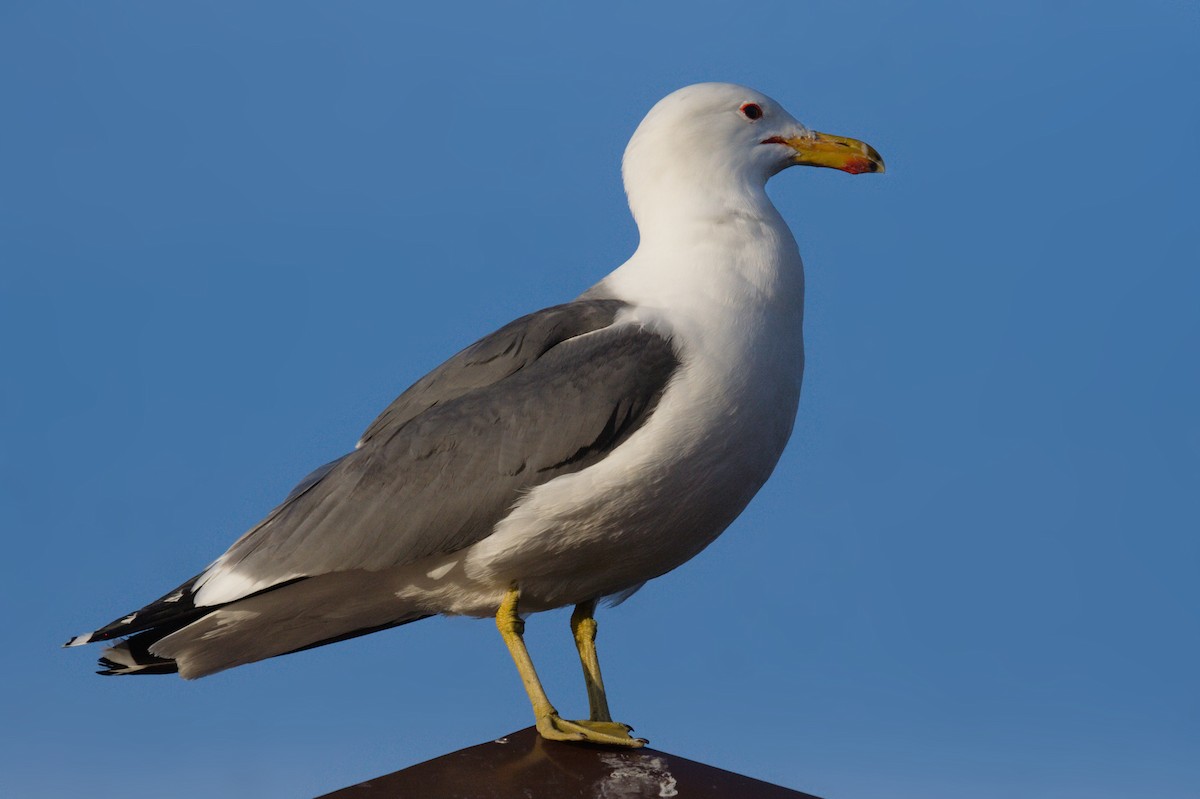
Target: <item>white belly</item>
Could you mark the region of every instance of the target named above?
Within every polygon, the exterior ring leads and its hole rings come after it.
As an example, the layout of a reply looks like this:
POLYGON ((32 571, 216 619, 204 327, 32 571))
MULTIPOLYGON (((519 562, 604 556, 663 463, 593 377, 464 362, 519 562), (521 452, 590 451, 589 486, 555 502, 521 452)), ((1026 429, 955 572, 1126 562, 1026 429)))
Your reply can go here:
POLYGON ((768 324, 744 326, 741 337, 711 327, 711 320, 682 340, 700 342, 682 352, 682 365, 648 422, 603 461, 576 474, 560 477, 531 491, 486 539, 457 555, 450 580, 468 582, 474 590, 456 593, 462 605, 450 612, 492 613, 499 595, 513 582, 521 586, 523 609, 541 610, 619 593, 675 568, 701 551, 734 520, 770 475, 790 435, 797 407, 803 358, 798 311, 768 324))

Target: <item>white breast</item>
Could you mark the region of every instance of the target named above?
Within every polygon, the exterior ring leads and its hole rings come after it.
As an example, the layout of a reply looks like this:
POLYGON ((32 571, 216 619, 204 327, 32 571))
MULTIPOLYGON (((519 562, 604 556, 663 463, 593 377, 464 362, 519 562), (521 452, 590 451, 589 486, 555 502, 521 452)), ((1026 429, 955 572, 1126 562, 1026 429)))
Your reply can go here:
POLYGON ((643 325, 673 337, 682 362, 649 421, 600 463, 535 488, 488 537, 462 554, 463 575, 476 584, 504 587, 516 581, 522 588, 524 608, 539 610, 621 592, 678 566, 704 548, 732 522, 770 475, 790 435, 797 407, 803 363, 802 333, 803 277, 799 256, 786 227, 765 229, 761 220, 736 220, 725 229, 708 230, 710 258, 698 258, 691 247, 687 259, 672 263, 670 254, 642 250, 604 282, 605 290, 634 304, 615 323, 643 325), (724 246, 723 237, 737 241, 738 247, 724 246))

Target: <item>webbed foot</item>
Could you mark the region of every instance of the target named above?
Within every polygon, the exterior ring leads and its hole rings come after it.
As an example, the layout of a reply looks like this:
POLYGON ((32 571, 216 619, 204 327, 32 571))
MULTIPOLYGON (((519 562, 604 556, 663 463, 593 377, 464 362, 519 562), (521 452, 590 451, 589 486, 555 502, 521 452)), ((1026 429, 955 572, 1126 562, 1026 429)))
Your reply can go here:
POLYGON ((537 718, 536 727, 541 736, 550 740, 598 744, 641 748, 649 742, 645 739, 637 738, 630 735, 632 727, 622 723, 610 721, 567 720, 555 715, 547 715, 537 718))

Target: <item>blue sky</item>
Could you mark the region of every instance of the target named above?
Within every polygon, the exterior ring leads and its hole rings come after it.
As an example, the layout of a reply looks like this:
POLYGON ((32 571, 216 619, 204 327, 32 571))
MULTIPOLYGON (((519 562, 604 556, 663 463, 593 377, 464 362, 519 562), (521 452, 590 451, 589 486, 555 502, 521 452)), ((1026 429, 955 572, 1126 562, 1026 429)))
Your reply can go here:
MULTIPOLYGON (((392 396, 452 352, 521 313, 571 298, 622 261, 637 244, 617 172, 624 143, 648 107, 674 88, 704 79, 746 83, 771 95, 816 129, 867 139, 888 159, 886 176, 855 178, 825 170, 789 170, 771 188, 801 243, 808 270, 808 367, 796 434, 771 482, 727 533, 699 557, 601 618, 601 652, 615 713, 664 750, 832 798, 1194 797, 1200 789, 1196 631, 1200 466, 1200 262, 1196 222, 1200 10, 1189 2, 818 3, 549 5, 32 3, 13 0, 0 7, 0 443, 0 593, 9 618, 0 684, 0 793, 24 797, 132 794, 296 797, 317 794, 528 726, 532 718, 513 667, 490 623, 441 619, 187 683, 174 678, 103 679, 92 674, 95 651, 59 651, 62 640, 139 606, 203 567, 313 467, 343 452, 392 396)), ((532 618, 528 640, 552 697, 568 715, 587 709, 563 611, 532 618)))

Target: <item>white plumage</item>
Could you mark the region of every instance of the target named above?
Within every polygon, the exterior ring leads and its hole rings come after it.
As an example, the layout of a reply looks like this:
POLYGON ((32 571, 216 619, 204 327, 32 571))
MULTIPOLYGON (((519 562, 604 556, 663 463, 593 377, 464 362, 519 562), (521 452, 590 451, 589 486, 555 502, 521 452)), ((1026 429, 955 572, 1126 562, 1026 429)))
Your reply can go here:
POLYGON ((768 96, 731 84, 702 84, 679 90, 655 105, 635 133, 624 156, 623 176, 641 241, 631 258, 574 302, 526 318, 469 348, 408 391, 368 430, 361 448, 334 463, 179 591, 71 644, 134 634, 106 652, 110 673, 175 670, 189 678, 432 614, 494 615, 509 591, 518 587, 523 612, 623 597, 697 554, 732 522, 770 475, 791 433, 802 381, 804 275, 796 240, 764 191, 768 178, 793 163, 832 166, 854 172, 883 169, 877 154, 861 143, 810 132, 768 96), (580 409, 573 415, 554 415, 559 406, 580 409), (543 339, 544 352, 521 354, 543 339))

